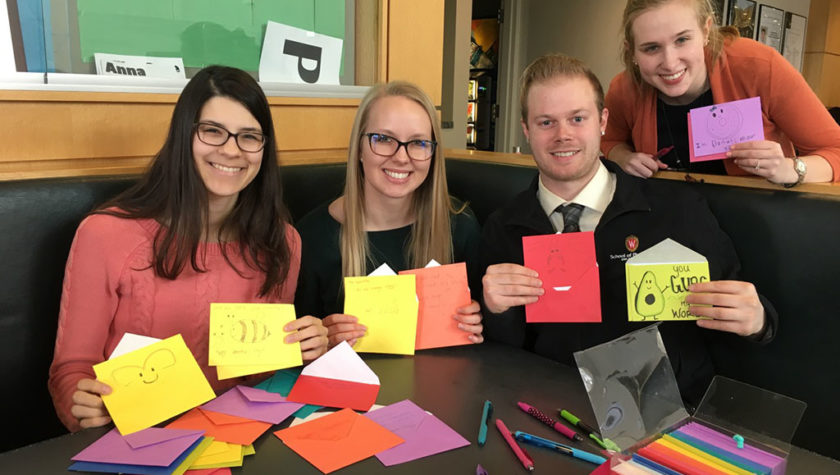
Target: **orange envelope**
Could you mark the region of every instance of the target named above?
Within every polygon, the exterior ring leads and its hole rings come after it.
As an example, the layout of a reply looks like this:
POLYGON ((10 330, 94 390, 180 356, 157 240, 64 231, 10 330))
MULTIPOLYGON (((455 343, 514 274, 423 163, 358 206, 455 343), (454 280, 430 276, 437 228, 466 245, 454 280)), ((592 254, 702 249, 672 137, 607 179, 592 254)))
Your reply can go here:
POLYGON ((601 322, 600 287, 599 271, 595 255, 594 232, 568 233, 523 237, 524 265, 538 272, 543 284, 545 292, 536 303, 526 305, 526 322, 601 322))
POLYGON ((287 446, 324 473, 329 473, 359 461, 404 442, 404 440, 371 420, 349 409, 343 409, 332 414, 292 427, 274 432, 287 446))
POLYGON ((419 306, 415 349, 425 349, 470 344, 467 338, 469 334, 457 328, 457 322, 451 317, 457 313, 457 309, 472 303, 467 279, 466 266, 464 262, 452 264, 401 271, 399 274, 416 274, 416 289, 419 302, 419 306))
POLYGON ((230 443, 244 445, 250 445, 262 434, 270 428, 272 424, 219 413, 198 408, 194 408, 165 427, 170 428, 204 430, 206 436, 214 437, 215 440, 230 443))

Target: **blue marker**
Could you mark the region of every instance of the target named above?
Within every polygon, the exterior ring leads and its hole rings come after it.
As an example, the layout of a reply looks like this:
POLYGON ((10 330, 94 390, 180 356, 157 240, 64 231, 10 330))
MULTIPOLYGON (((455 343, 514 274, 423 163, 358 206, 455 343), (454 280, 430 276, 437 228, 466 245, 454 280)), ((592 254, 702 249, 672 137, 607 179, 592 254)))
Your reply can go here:
POLYGON ((601 465, 608 460, 606 458, 587 452, 547 439, 520 431, 515 431, 515 438, 529 444, 554 450, 567 455, 584 460, 597 465, 601 465))
POLYGON ((493 411, 493 406, 491 401, 486 400, 484 404, 483 409, 478 437, 478 446, 484 446, 486 442, 488 426, 488 422, 492 415, 493 411))

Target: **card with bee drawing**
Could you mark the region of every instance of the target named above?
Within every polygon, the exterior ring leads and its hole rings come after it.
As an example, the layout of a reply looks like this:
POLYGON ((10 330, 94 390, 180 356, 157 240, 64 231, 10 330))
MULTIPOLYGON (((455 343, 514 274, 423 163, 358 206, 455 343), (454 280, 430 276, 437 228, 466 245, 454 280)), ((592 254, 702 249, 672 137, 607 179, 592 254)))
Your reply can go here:
POLYGON ((214 366, 259 365, 276 369, 302 365, 300 343, 288 344, 283 341, 287 333, 282 327, 296 318, 293 304, 235 303, 211 303, 210 314, 209 347, 209 364, 214 366))

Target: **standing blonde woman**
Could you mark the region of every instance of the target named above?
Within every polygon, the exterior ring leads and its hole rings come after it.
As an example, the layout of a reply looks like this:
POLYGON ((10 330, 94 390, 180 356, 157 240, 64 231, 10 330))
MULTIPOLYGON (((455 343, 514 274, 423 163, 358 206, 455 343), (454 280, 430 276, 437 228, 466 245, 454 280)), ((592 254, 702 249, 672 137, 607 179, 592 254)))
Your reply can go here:
MULTIPOLYGON (((343 277, 366 275, 384 262, 396 271, 422 267, 432 258, 443 264, 466 261, 468 269, 475 269, 480 236, 479 227, 472 212, 449 196, 442 150, 438 143, 440 128, 432 102, 425 93, 413 84, 402 82, 392 82, 373 87, 363 99, 356 115, 351 135, 344 195, 315 209, 297 224, 303 244, 301 270, 295 302, 297 314, 321 317, 327 329, 330 347, 345 340, 352 344, 365 334, 365 328, 355 316, 342 314, 344 297, 342 285, 343 277)), ((483 342, 480 310, 477 302, 473 302, 452 316, 465 333, 464 338, 474 343, 483 342)))
POLYGON ((758 175, 774 183, 792 186, 804 182, 840 181, 840 129, 798 71, 775 50, 750 39, 740 38, 732 28, 715 28, 713 9, 708 0, 627 0, 623 19, 623 59, 627 69, 613 79, 605 99, 610 116, 601 151, 628 173, 647 178, 660 169, 667 168, 696 172, 758 175), (690 163, 686 114, 691 108, 760 96, 765 139, 732 145, 726 160, 690 163), (668 153, 659 158, 657 151, 673 147, 668 153))

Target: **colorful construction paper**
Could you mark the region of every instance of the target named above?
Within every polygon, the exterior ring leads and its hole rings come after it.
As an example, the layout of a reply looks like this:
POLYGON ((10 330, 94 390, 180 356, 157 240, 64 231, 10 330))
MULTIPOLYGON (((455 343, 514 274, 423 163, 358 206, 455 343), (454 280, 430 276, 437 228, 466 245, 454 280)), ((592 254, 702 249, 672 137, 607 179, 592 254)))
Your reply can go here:
POLYGON ((696 459, 664 446, 653 443, 638 450, 640 455, 686 475, 728 475, 727 472, 719 470, 696 459))
POLYGON ((568 233, 523 237, 524 265, 538 272, 539 276, 543 283, 545 293, 536 302, 525 306, 527 322, 601 322, 600 283, 598 266, 595 257, 594 232, 568 233))
POLYGON ((251 444, 262 434, 270 428, 273 424, 206 410, 199 408, 195 408, 165 426, 167 428, 173 428, 203 430, 207 436, 211 436, 217 441, 245 445, 251 444))
POLYGON ((735 441, 728 435, 719 432, 696 422, 691 422, 680 427, 677 432, 689 435, 710 444, 733 453, 750 461, 766 467, 770 467, 774 474, 780 473, 785 466, 785 460, 778 456, 760 449, 754 446, 749 443, 745 443, 743 449, 738 449, 735 441))
POLYGON ((112 429, 99 439, 71 458, 70 460, 106 463, 163 466, 169 466, 182 454, 201 438, 204 432, 200 430, 192 430, 149 428, 126 436, 121 435, 116 429, 112 429))
MULTIPOLYGON (((285 369, 277 371, 270 377, 262 382, 254 386, 255 387, 266 391, 280 394, 284 396, 288 395, 301 372, 302 368, 293 368, 291 369, 285 369)), ((293 415, 298 418, 304 418, 321 408, 322 406, 306 404, 293 415)))
POLYGON ((345 296, 344 313, 358 318, 358 322, 366 326, 366 335, 358 339, 354 349, 359 352, 369 352, 414 355, 417 327, 418 304, 415 285, 416 280, 414 275, 398 275, 396 276, 382 276, 344 277, 345 296))
POLYGON ((362 411, 368 411, 376 400, 380 386, 379 378, 364 362, 347 342, 343 341, 304 368, 287 397, 288 401, 331 407, 350 408, 362 411))
MULTIPOLYGON (((757 473, 761 475, 770 475, 771 468, 755 463, 734 453, 707 443, 678 431, 674 431, 667 435, 690 445, 735 465, 752 473, 757 473)), ((735 449, 736 452, 743 449, 735 449)))
POLYGON ((284 442, 288 447, 324 473, 329 473, 388 449, 402 443, 403 439, 369 419, 347 408, 334 413, 297 426, 277 431, 273 433, 284 442))
POLYGON ((719 469, 728 473, 732 473, 738 475, 751 475, 751 472, 718 457, 714 454, 710 453, 686 443, 665 433, 657 442, 665 446, 678 451, 692 457, 700 460, 719 469))
POLYGON ((144 429, 170 418, 214 398, 215 394, 180 334, 93 366, 97 379, 112 387, 112 393, 101 397, 119 432, 124 435, 144 429))
POLYGON ((208 437, 203 437, 194 442, 192 445, 169 465, 164 467, 147 465, 106 463, 79 461, 74 462, 67 470, 76 471, 108 473, 135 474, 152 475, 182 475, 192 463, 212 442, 212 438, 208 437))
POLYGON ((386 467, 470 445, 470 442, 435 416, 428 413, 409 400, 404 400, 364 414, 368 418, 402 438, 405 442, 387 450, 377 453, 376 456, 386 467))
POLYGON ((627 260, 625 264, 628 308, 628 321, 698 320, 697 316, 690 314, 689 307, 685 299, 688 294, 688 286, 694 283, 710 281, 708 261, 704 256, 670 239, 666 239, 627 260))
POLYGON ((750 141, 764 140, 764 133, 760 97, 753 97, 699 108, 691 109, 688 116, 689 148, 691 162, 705 161, 726 158, 725 154, 733 144, 750 141))
POLYGON ((265 391, 260 389, 239 385, 229 390, 215 399, 201 406, 202 409, 274 424, 278 424, 290 416, 303 406, 303 404, 288 401, 282 395, 265 391))
POLYGON ((288 304, 239 303, 211 303, 210 308, 209 353, 209 365, 219 366, 219 377, 234 377, 302 365, 300 343, 287 344, 283 341, 288 333, 282 329, 287 324, 295 320, 294 305, 288 304))
POLYGON ((213 440, 211 444, 192 464, 190 468, 198 469, 232 467, 237 467, 242 465, 244 457, 244 446, 237 444, 232 444, 213 440))
POLYGON ((467 333, 457 327, 458 322, 451 318, 457 313, 457 309, 470 304, 471 300, 465 263, 452 264, 401 271, 400 275, 412 274, 416 276, 416 291, 419 302, 415 350, 470 344, 467 333))

